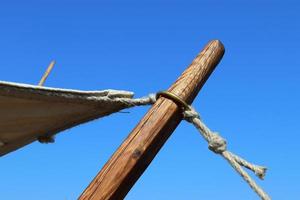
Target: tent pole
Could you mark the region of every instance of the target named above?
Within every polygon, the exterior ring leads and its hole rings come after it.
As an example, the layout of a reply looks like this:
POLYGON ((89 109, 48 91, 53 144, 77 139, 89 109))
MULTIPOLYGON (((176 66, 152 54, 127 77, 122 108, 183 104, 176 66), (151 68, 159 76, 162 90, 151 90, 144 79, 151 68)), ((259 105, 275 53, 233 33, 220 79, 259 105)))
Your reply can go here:
MULTIPOLYGON (((155 103, 121 145, 116 151, 98 174, 84 191, 79 198, 81 200, 116 200, 123 199, 154 158, 169 137, 183 118, 178 107, 175 103, 168 99, 161 97, 155 103)), ((221 59, 224 53, 224 48, 221 42, 217 40, 210 41, 191 64, 168 90, 170 92, 176 95, 190 105, 214 69, 221 59)))
POLYGON ((40 81, 38 85, 41 86, 43 86, 46 80, 54 66, 55 65, 55 61, 53 60, 49 65, 46 71, 40 81))

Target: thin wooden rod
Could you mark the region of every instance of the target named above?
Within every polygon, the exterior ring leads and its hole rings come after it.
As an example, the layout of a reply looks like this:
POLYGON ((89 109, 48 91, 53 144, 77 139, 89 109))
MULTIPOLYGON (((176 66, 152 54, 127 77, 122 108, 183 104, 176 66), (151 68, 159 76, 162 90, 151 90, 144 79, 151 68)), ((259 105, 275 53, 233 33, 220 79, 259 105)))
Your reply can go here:
MULTIPOLYGON (((81 200, 116 200, 123 199, 148 166, 169 137, 178 125, 182 119, 182 115, 179 108, 175 103, 168 99, 160 97, 125 140, 86 189, 79 198, 81 200)), ((224 53, 224 47, 220 41, 215 40, 208 43, 198 56, 194 60, 191 64, 168 90, 190 104, 194 99, 214 69, 221 59, 224 53)))
POLYGON ((46 80, 54 66, 55 65, 55 61, 53 60, 49 65, 46 71, 40 81, 38 85, 41 86, 43 86, 46 80))

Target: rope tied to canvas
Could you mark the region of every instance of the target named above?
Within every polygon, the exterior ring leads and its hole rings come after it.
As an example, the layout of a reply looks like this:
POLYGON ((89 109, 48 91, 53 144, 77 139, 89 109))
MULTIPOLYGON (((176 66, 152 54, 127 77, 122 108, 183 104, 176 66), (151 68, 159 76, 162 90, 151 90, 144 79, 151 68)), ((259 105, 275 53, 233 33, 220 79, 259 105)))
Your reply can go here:
POLYGON ((258 195, 261 199, 265 200, 269 200, 271 199, 257 184, 249 175, 243 168, 244 167, 254 172, 257 177, 263 180, 264 179, 267 168, 265 167, 253 164, 245 160, 239 156, 227 150, 227 144, 226 140, 219 135, 219 133, 211 131, 201 119, 199 113, 193 108, 184 101, 177 96, 169 92, 164 91, 156 94, 150 94, 145 97, 135 99, 125 98, 116 98, 111 101, 119 101, 124 103, 129 107, 154 104, 158 98, 162 96, 169 99, 173 101, 182 108, 183 114, 183 119, 190 123, 194 125, 199 132, 204 138, 208 143, 208 148, 215 153, 220 155, 229 162, 229 163, 237 172, 248 184, 258 195))

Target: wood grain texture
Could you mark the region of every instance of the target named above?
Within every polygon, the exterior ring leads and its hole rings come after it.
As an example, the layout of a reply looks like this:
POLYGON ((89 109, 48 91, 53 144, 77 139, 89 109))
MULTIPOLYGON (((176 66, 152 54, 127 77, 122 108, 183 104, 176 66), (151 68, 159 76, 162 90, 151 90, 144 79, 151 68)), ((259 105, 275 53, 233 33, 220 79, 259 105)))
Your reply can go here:
MULTIPOLYGON (((114 200, 123 199, 151 162, 160 149, 178 125, 182 119, 179 107, 173 102, 165 98, 161 97, 157 101, 146 114, 109 160, 79 198, 81 200, 114 200)), ((191 64, 168 90, 181 98, 190 104, 194 99, 214 69, 221 59, 224 53, 224 47, 220 41, 215 40, 208 43, 198 56, 194 60, 191 64)))

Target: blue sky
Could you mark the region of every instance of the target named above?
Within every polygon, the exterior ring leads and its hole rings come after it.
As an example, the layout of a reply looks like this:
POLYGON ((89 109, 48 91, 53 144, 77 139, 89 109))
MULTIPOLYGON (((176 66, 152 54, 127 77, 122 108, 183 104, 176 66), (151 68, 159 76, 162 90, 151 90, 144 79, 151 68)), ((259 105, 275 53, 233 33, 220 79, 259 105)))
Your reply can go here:
MULTIPOLYGON (((57 61, 55 68, 46 82, 46 86, 88 90, 100 90, 110 88, 134 91, 137 97, 168 88, 210 39, 219 39, 224 43, 226 50, 225 56, 204 87, 193 104, 209 127, 221 133, 227 140, 229 149, 255 163, 265 165, 269 168, 265 181, 255 180, 275 199, 299 199, 300 176, 299 139, 300 94, 299 90, 300 76, 299 60, 300 32, 300 4, 296 1, 188 1, 93 1, 89 0, 15 1, 0 2, 0 55, 1 59, 0 80, 37 84, 52 58, 57 61)), ((77 198, 144 114, 149 107, 129 109, 130 114, 120 113, 73 128, 58 135, 55 144, 45 145, 35 143, 1 158, 0 162, 1 168, 1 199, 12 200, 22 199, 37 200, 72 200, 77 198)), ((224 160, 207 149, 207 145, 194 128, 183 121, 127 196, 128 200, 142 200, 223 199, 227 200, 259 199, 224 160)))

